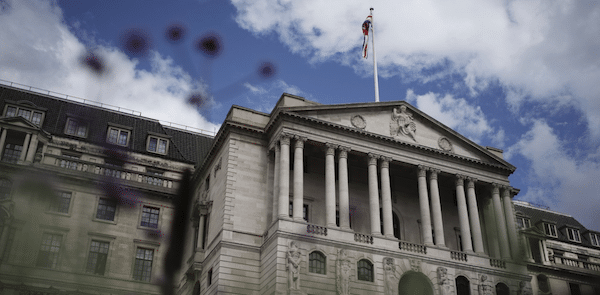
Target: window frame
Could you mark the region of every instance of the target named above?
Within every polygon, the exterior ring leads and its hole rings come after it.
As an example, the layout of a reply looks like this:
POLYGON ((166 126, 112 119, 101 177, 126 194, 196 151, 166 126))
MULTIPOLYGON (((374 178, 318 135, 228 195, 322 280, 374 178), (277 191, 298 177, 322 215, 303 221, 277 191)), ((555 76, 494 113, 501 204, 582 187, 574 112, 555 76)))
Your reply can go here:
POLYGON ((67 117, 67 121, 66 121, 64 130, 64 134, 78 137, 83 138, 87 138, 89 133, 89 122, 85 121, 85 120, 73 117, 67 117), (69 127, 69 123, 71 122, 75 122, 76 124, 74 133, 68 133, 69 127), (85 127, 85 131, 83 136, 79 134, 79 130, 81 127, 85 127))
POLYGON ((105 276, 107 273, 108 268, 110 259, 111 250, 113 245, 112 240, 108 240, 101 238, 99 238, 94 236, 92 237, 91 237, 89 242, 88 245, 87 257, 85 265, 84 270, 85 273, 94 275, 105 276), (94 242, 96 242, 108 244, 106 256, 106 258, 104 262, 104 273, 101 274, 96 272, 97 264, 98 260, 96 260, 95 270, 92 273, 89 268, 90 260, 92 257, 92 247, 94 242))
POLYGON ((375 277, 374 268, 374 263, 369 260, 365 258, 358 260, 357 263, 357 280, 364 282, 374 282, 374 275, 375 277), (368 278, 366 279, 363 278, 364 274, 361 274, 361 269, 365 269, 365 267, 369 273, 370 271, 370 281, 368 278), (367 267, 363 266, 360 266, 361 262, 366 262, 367 267))
POLYGON ((543 223, 544 231, 544 232, 547 236, 554 237, 558 238, 558 231, 556 226, 557 225, 552 223, 546 222, 543 223))
MULTIPOLYGON (((157 250, 157 249, 153 247, 149 247, 148 245, 136 245, 134 248, 133 263, 132 272, 131 276, 133 280, 141 282, 145 282, 150 283, 152 280, 152 271, 155 265, 157 250), (142 270, 141 277, 136 277, 136 267, 138 264, 138 259, 137 257, 139 248, 140 249, 150 251, 152 251, 152 258, 150 266, 150 270, 148 280, 145 280, 143 274, 143 268, 142 270)), ((143 261, 149 261, 145 259, 144 259, 143 261)), ((143 264, 142 267, 144 267, 143 264)))
MULTIPOLYGON (((58 269, 61 251, 65 233, 59 233, 46 231, 42 233, 40 241, 38 252, 36 259, 35 266, 37 267, 49 269, 58 269), (52 252, 52 250, 48 251, 42 251, 42 249, 46 240, 44 238, 45 234, 54 237, 58 237, 59 244, 55 254, 54 259, 51 266, 41 265, 40 264, 42 257, 42 252, 52 252)), ((51 244, 45 246, 53 246, 54 238, 51 239, 51 244)))
POLYGON ((594 233, 593 232, 589 232, 590 245, 598 247, 600 246, 600 234, 594 233))
POLYGON ((308 265, 309 273, 314 274, 322 275, 326 275, 327 273, 327 257, 322 251, 318 250, 313 250, 315 251, 310 252, 308 256, 308 265), (313 261, 316 261, 314 267, 313 265, 313 261), (320 265, 318 264, 322 263, 322 269, 320 265), (322 261, 318 260, 322 258, 322 261), (313 256, 314 253, 314 258, 313 256))
POLYGON ((113 200, 115 204, 115 209, 114 213, 113 220, 98 218, 98 209, 100 205, 100 200, 103 199, 108 200, 112 200, 109 197, 97 196, 96 201, 95 210, 94 210, 92 219, 94 221, 113 224, 117 224, 117 221, 119 209, 119 204, 117 200, 113 200))
MULTIPOLYGON (((138 228, 144 229, 159 230, 160 230, 161 226, 161 207, 160 205, 150 204, 145 204, 141 206, 139 213, 138 226, 138 228), (158 214, 157 218, 156 227, 146 226, 148 225, 142 225, 144 212, 144 208, 149 208, 158 210, 158 214)), ((151 220, 149 217, 149 221, 151 220)))
POLYGON ((109 125, 107 130, 106 137, 106 142, 110 144, 127 147, 129 146, 129 143, 132 136, 132 131, 131 129, 109 125), (126 132, 127 134, 126 144, 120 144, 119 142, 119 138, 122 132, 126 132), (115 142, 110 141, 111 130, 113 130, 117 131, 117 136, 115 140, 115 142))
POLYGON ((3 116, 7 118, 12 117, 22 117, 36 126, 41 128, 45 118, 45 111, 40 110, 32 107, 27 107, 12 103, 7 103, 3 113, 3 116), (37 114, 36 113, 40 114, 39 124, 36 124, 33 120, 34 114, 37 114), (19 114, 22 111, 29 111, 30 113, 29 118, 24 117, 19 114), (8 116, 8 112, 9 108, 14 108, 15 110, 14 115, 8 116))
POLYGON ((526 229, 531 227, 531 219, 528 217, 517 215, 517 228, 522 229, 526 229), (522 225, 524 226, 521 226, 522 225))
POLYGON ((164 155, 168 154, 170 140, 166 138, 153 135, 149 135, 147 136, 146 145, 146 151, 158 154, 164 155), (164 152, 162 152, 158 151, 159 147, 159 145, 161 141, 165 141, 165 148, 164 152), (151 150, 150 147, 150 142, 153 138, 157 140, 155 148, 155 150, 151 150))
POLYGON ((579 229, 572 228, 570 227, 566 227, 566 231, 567 239, 570 241, 574 242, 581 243, 581 235, 579 229))
POLYGON ((59 215, 70 216, 74 197, 74 192, 68 191, 56 191, 52 197, 56 199, 50 201, 50 203, 46 212, 47 213, 55 214, 59 215), (66 212, 60 211, 59 208, 62 207, 62 202, 64 195, 65 194, 69 194, 69 200, 66 212))

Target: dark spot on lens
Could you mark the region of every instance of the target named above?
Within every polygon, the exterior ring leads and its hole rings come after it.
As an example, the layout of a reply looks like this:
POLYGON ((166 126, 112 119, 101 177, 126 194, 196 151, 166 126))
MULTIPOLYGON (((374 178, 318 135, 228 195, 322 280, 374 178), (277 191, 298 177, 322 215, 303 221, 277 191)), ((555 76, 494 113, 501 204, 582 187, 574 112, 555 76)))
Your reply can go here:
POLYGON ((207 104, 207 100, 205 96, 201 94, 197 93, 190 95, 187 102, 192 105, 198 108, 204 108, 207 104))
POLYGON ((81 62, 83 65, 94 73, 98 75, 102 75, 104 73, 105 69, 104 63, 101 57, 93 53, 89 52, 87 53, 81 57, 81 62))
POLYGON ((135 56, 142 56, 146 54, 150 47, 151 42, 148 34, 144 31, 140 29, 128 29, 121 37, 121 41, 123 45, 124 50, 127 54, 135 56))
POLYGON ((276 73, 276 69, 275 65, 269 62, 262 62, 258 70, 258 73, 260 77, 267 79, 272 78, 276 73))
POLYGON ((104 154, 107 158, 106 161, 116 166, 121 166, 121 167, 128 161, 128 157, 126 152, 125 151, 118 148, 109 147, 104 149, 104 154))
POLYGON ((196 44, 196 48, 208 57, 210 58, 214 58, 218 56, 222 50, 222 45, 219 36, 215 34, 211 33, 202 37, 198 40, 196 44))
POLYGON ((169 42, 174 43, 178 43, 182 41, 183 41, 183 37, 185 36, 185 28, 181 25, 176 24, 168 27, 166 31, 166 37, 169 42))

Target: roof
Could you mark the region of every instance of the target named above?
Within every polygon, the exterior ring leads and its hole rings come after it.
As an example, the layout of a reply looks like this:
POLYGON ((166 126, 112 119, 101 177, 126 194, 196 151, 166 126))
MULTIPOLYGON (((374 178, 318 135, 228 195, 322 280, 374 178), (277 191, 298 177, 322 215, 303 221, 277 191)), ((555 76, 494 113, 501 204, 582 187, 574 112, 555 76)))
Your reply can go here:
POLYGON ((545 209, 535 207, 526 202, 517 201, 513 201, 516 215, 530 218, 532 226, 539 226, 540 228, 543 222, 555 224, 558 232, 558 238, 548 237, 548 239, 556 239, 562 242, 590 247, 598 247, 592 245, 589 240, 589 236, 584 233, 591 231, 587 229, 579 222, 571 216, 566 214, 560 213, 545 209), (571 228, 578 229, 580 232, 582 242, 580 243, 574 242, 569 240, 567 235, 566 228, 571 228))
POLYGON ((82 141, 102 146, 107 146, 106 139, 108 126, 123 127, 132 131, 127 150, 143 154, 196 164, 200 163, 212 144, 213 138, 205 135, 164 126, 157 120, 85 104, 47 95, 37 93, 8 86, 0 85, 0 115, 4 110, 6 103, 14 103, 35 109, 45 110, 45 116, 41 128, 50 134, 82 141), (161 136, 170 140, 168 155, 161 155, 146 151, 146 145, 148 135, 161 136), (88 122, 88 137, 82 138, 64 133, 66 124, 69 117, 88 122))

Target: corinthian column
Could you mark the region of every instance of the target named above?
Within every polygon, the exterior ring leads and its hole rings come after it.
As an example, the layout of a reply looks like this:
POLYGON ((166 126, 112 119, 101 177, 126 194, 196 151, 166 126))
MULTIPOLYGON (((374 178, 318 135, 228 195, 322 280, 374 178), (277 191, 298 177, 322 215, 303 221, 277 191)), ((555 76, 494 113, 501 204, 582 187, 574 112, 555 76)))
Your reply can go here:
POLYGON ((508 235, 511 249, 512 257, 515 258, 519 255, 519 243, 516 230, 515 218, 516 218, 514 213, 513 206, 511 199, 511 193, 512 187, 503 187, 503 194, 502 198, 504 206, 504 213, 506 218, 507 224, 508 235))
POLYGON ((344 230, 350 230, 349 213, 349 197, 348 180, 347 157, 347 152, 351 150, 346 147, 339 147, 338 161, 339 169, 339 208, 340 228, 344 230))
POLYGON ((475 252, 482 254, 484 253, 484 250, 482 233, 476 197, 474 186, 476 180, 472 178, 468 178, 467 186, 468 206, 471 227, 474 247, 475 252))
POLYGON ((468 252, 472 252, 473 250, 471 239, 471 232, 469 224, 469 219, 466 202, 464 188, 464 176, 460 175, 456 175, 456 188, 457 204, 459 216, 459 221, 462 240, 462 247, 463 251, 468 252))
POLYGON ((332 144, 327 143, 326 146, 327 146, 325 164, 325 183, 326 223, 327 227, 336 227, 336 219, 335 221, 336 213, 336 206, 335 183, 335 161, 334 157, 337 146, 332 144))
POLYGON ((423 243, 429 246, 433 245, 432 230, 430 212, 428 191, 427 190, 427 182, 426 178, 427 168, 423 166, 419 165, 418 168, 418 187, 419 197, 420 211, 422 226, 422 231, 423 243))
POLYGON ((273 205, 272 209, 273 213, 272 219, 273 221, 277 220, 277 218, 279 211, 278 205, 279 203, 279 189, 280 167, 280 147, 278 143, 276 142, 274 147, 275 153, 274 163, 273 186, 273 205))
POLYGON ((442 215, 438 184, 437 177, 440 170, 436 169, 430 169, 430 183, 431 203, 432 209, 434 230, 435 236, 436 245, 438 246, 445 247, 445 239, 444 235, 442 215))
POLYGON ((372 235, 381 235, 380 225, 379 202, 379 196, 377 176, 377 163, 379 156, 369 153, 368 172, 369 199, 370 210, 371 232, 372 235))
POLYGON ((391 158, 386 157, 382 157, 381 166, 381 179, 382 201, 383 225, 383 232, 386 237, 390 238, 394 238, 393 225, 392 205, 391 196, 390 176, 389 169, 389 165, 391 158))
POLYGON ((499 184, 494 183, 492 191, 492 199, 497 226, 498 236, 500 248, 501 257, 505 259, 510 258, 510 250, 509 245, 506 225, 506 221, 502 207, 499 194, 499 184))
POLYGON ((280 139, 279 138, 280 144, 280 166, 279 170, 280 174, 279 181, 279 219, 289 219, 289 173, 290 169, 289 165, 290 153, 290 137, 286 135, 282 135, 280 139))
POLYGON ((296 221, 304 221, 303 216, 303 185, 304 187, 303 178, 303 153, 304 143, 307 139, 303 137, 296 136, 295 139, 294 167, 294 171, 293 204, 293 219, 296 221))

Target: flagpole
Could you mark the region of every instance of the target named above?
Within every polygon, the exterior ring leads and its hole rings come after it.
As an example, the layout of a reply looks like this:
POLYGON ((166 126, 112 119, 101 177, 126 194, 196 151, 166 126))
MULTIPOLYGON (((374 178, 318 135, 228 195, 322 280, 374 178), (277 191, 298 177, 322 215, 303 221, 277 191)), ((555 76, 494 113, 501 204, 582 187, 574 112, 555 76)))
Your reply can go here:
MULTIPOLYGON (((374 24, 373 17, 371 21, 372 41, 373 52, 374 70, 374 77, 375 97, 375 101, 379 103, 379 94, 378 79, 377 64, 376 53, 374 43, 374 24)), ((370 8, 370 12, 371 18, 373 15, 373 8, 370 8)))

